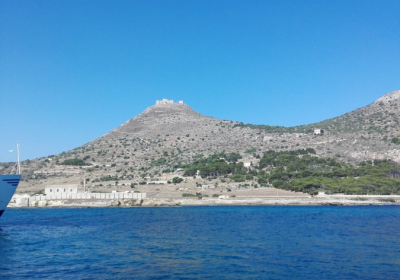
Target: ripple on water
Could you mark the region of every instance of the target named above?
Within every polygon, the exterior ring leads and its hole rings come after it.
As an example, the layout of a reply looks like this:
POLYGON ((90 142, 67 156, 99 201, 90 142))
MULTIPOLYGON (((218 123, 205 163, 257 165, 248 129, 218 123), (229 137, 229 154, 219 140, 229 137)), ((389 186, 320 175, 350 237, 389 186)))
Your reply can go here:
POLYGON ((213 279, 307 279, 398 279, 400 275, 400 226, 398 222, 400 217, 400 206, 322 207, 288 207, 191 207, 169 208, 91 208, 69 209, 34 209, 38 213, 78 225, 79 229, 9 208, 0 220, 0 279, 55 279, 115 279, 137 278, 152 279, 208 278, 213 279))

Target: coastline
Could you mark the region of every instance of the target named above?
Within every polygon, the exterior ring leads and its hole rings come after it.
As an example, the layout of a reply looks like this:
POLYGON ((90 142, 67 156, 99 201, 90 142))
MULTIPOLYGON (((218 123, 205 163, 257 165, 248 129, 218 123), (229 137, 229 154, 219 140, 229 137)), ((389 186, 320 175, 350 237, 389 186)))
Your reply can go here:
MULTIPOLYGON (((62 208, 99 207, 157 207, 196 206, 291 206, 289 205, 298 206, 346 206, 369 205, 400 205, 400 196, 374 196, 370 197, 360 196, 344 196, 338 197, 327 196, 323 197, 265 197, 243 198, 215 199, 211 198, 195 199, 186 198, 188 199, 149 198, 141 199, 122 199, 106 200, 102 199, 94 200, 58 200, 34 201, 28 206, 34 208, 62 208)), ((14 208, 18 208, 15 203, 10 203, 7 207, 14 208)))

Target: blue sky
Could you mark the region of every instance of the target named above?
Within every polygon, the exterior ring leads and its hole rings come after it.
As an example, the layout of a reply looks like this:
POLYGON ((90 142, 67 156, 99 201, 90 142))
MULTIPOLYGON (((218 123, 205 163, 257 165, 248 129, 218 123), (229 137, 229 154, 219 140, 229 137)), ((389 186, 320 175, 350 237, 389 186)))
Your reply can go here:
POLYGON ((312 123, 336 116, 369 104, 384 94, 400 88, 400 1, 305 0, 221 1, 144 1, 58 0, 40 1, 0 0, 0 162, 15 160, 15 155, 7 153, 20 140, 22 160, 55 154, 80 146, 104 134, 140 113, 159 99, 165 98, 184 101, 194 109, 205 115, 248 123, 291 126, 312 123))

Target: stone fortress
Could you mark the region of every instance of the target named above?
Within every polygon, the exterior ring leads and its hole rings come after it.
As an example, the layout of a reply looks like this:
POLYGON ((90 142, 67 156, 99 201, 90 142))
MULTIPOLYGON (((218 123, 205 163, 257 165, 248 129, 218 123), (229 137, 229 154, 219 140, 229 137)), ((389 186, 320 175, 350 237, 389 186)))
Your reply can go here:
MULTIPOLYGON (((173 100, 169 100, 164 98, 165 99, 160 100, 156 100, 156 105, 172 104, 174 104, 173 100)), ((178 104, 184 104, 184 102, 182 101, 178 101, 178 104)))

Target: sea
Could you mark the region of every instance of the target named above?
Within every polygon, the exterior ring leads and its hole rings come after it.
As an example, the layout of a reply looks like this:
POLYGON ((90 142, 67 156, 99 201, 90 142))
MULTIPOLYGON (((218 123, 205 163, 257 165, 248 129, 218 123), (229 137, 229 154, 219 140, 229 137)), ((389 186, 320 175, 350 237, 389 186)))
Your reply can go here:
POLYGON ((324 206, 248 206, 112 208, 41 209, 29 208, 30 213, 19 209, 7 209, 0 219, 0 279, 400 279, 400 206, 351 206, 346 207, 324 206))

